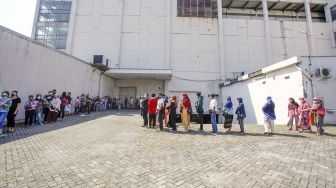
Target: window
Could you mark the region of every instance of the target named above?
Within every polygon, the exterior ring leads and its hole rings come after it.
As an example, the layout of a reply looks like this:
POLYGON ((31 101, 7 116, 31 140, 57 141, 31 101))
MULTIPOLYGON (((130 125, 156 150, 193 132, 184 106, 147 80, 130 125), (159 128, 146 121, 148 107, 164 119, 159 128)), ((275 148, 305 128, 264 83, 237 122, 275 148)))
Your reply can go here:
POLYGON ((332 21, 336 20, 336 6, 335 4, 332 8, 331 6, 331 13, 332 21))
POLYGON ((36 31, 35 40, 37 40, 43 43, 45 43, 54 47, 58 49, 64 49, 66 48, 66 44, 68 29, 65 27, 52 27, 44 26, 42 27, 37 27, 36 31))
POLYGON ((217 17, 217 0, 177 0, 177 16, 180 17, 206 17, 210 18, 217 17))
POLYGON ((69 22, 71 9, 71 2, 67 1, 50 1, 44 0, 46 1, 41 1, 40 5, 38 21, 41 22, 69 22))

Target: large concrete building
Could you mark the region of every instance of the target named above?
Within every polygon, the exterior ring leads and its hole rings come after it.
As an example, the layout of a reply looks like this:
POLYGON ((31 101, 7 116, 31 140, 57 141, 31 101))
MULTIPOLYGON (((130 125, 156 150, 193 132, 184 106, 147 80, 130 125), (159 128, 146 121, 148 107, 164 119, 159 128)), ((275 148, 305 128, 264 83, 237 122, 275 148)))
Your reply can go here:
POLYGON ((195 91, 202 91, 204 95, 215 93, 221 96, 220 101, 225 95, 218 85, 227 81, 234 81, 240 76, 295 56, 336 56, 336 47, 335 38, 336 0, 39 0, 36 7, 35 23, 33 29, 32 38, 41 42, 46 43, 87 62, 93 62, 93 55, 102 55, 108 60, 110 69, 104 73, 114 79, 114 96, 141 96, 146 92, 150 93, 162 91, 169 94, 190 93, 193 99, 195 91))

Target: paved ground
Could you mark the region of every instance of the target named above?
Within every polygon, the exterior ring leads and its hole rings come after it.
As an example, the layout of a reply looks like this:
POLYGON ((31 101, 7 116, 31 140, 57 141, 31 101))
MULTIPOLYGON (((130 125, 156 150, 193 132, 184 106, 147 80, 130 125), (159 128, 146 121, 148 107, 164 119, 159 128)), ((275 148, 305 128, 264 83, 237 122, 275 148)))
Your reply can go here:
MULTIPOLYGON (((83 117, 73 117, 49 126, 37 126, 29 128, 21 128, 15 134, 0 138, 0 187, 142 187, 146 188, 151 187, 336 187, 336 127, 326 127, 327 135, 318 137, 314 134, 301 134, 294 131, 290 132, 283 126, 277 126, 277 135, 270 137, 263 136, 263 128, 259 126, 247 126, 245 136, 220 134, 214 135, 209 134, 210 125, 206 126, 208 132, 198 134, 196 125, 191 126, 194 131, 187 133, 158 132, 152 129, 147 129, 140 127, 142 122, 140 116, 127 112, 120 114, 113 114, 107 112, 83 117)), ((222 125, 218 131, 223 131, 222 125)))

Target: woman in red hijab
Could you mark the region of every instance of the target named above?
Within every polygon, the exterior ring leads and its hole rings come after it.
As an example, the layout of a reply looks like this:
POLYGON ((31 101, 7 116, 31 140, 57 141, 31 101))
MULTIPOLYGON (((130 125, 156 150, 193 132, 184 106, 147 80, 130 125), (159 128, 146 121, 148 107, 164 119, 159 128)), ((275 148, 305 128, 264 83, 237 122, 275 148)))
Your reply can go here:
POLYGON ((185 92, 183 95, 182 93, 183 98, 181 102, 180 107, 181 117, 182 123, 186 132, 188 132, 190 127, 190 114, 192 113, 192 109, 190 100, 187 94, 185 92))

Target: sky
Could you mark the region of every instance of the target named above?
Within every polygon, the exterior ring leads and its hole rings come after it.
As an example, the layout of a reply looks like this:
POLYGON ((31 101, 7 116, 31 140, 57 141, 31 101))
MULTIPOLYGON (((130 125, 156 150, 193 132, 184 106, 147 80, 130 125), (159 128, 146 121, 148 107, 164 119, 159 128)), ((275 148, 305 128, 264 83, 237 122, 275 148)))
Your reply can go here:
POLYGON ((31 37, 32 28, 33 24, 36 5, 37 0, 0 0, 0 25, 1 25, 29 37, 31 37))

